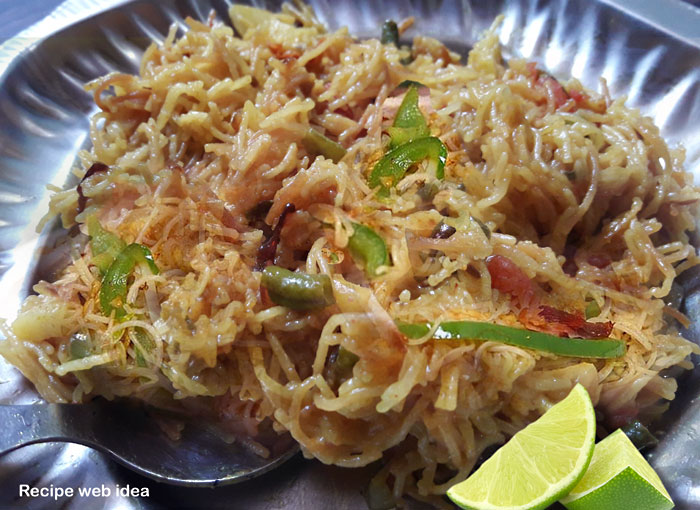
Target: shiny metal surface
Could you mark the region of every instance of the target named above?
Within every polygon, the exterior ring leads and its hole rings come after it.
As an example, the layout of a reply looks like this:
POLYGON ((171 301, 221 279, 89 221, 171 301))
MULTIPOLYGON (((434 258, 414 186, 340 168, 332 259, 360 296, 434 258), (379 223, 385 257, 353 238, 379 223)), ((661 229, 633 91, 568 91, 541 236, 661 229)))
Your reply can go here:
POLYGON ((270 453, 268 458, 261 457, 242 441, 231 438, 231 442, 222 441, 226 431, 216 429, 205 421, 170 412, 159 410, 128 399, 117 399, 111 402, 99 398, 87 404, 52 404, 0 405, 0 421, 3 425, 3 431, 0 435, 0 456, 28 445, 47 442, 70 442, 84 445, 101 451, 130 470, 159 482, 190 487, 214 487, 247 481, 281 465, 299 451, 298 445, 288 433, 280 436, 273 432, 256 438, 257 442, 267 447, 270 453), (164 433, 166 428, 183 428, 176 439, 171 439, 164 433), (125 432, 129 440, 123 438, 125 432))
MULTIPOLYGON (((346 24, 358 37, 377 36, 383 19, 414 15, 417 22, 408 35, 423 34, 439 38, 462 54, 499 13, 505 15, 499 31, 505 56, 522 56, 536 61, 559 78, 577 77, 589 88, 599 89, 598 77, 605 77, 613 96, 627 95, 629 104, 652 116, 671 145, 681 143, 687 148, 688 166, 700 180, 700 27, 700 10, 676 0, 560 0, 480 1, 472 0, 355 1, 310 0, 319 16, 331 29, 346 24)), ((20 55, 0 78, 0 275, 0 317, 11 318, 36 279, 48 276, 57 264, 53 248, 60 235, 45 233, 40 237, 33 230, 47 207, 46 183, 64 186, 78 149, 86 145, 89 116, 94 110, 90 96, 82 91, 82 83, 112 70, 135 71, 143 49, 152 41, 162 41, 171 22, 181 24, 186 15, 204 20, 212 7, 225 19, 226 0, 176 0, 166 2, 132 1, 53 35, 20 55)), ((375 465, 359 471, 335 468, 297 458, 275 471, 241 485, 214 489, 192 489, 166 486, 132 474, 85 447, 50 444, 31 446, 10 454, 0 462, 0 508, 131 509, 182 508, 307 509, 365 509, 361 491, 375 465), (35 486, 90 487, 125 485, 150 488, 149 498, 111 496, 60 500, 17 498, 20 482, 35 486)), ((662 441, 649 456, 681 510, 700 508, 700 369, 681 379, 679 392, 661 426, 662 441)), ((0 402, 28 403, 36 400, 36 394, 12 368, 0 363, 0 402)), ((687 335, 699 339, 700 281, 696 272, 683 280, 687 291, 685 306, 694 323, 687 335)), ((257 5, 277 10, 280 1, 255 1, 257 5)))

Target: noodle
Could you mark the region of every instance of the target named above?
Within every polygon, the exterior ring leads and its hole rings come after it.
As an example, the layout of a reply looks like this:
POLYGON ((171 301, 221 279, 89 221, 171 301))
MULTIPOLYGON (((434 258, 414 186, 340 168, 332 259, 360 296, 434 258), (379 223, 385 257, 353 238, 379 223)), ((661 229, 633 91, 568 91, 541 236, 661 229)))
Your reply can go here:
POLYGON ((689 369, 688 356, 698 348, 680 336, 675 321, 685 317, 664 301, 679 274, 699 262, 687 232, 694 230, 700 193, 682 167, 683 151, 669 149, 650 119, 619 101, 584 90, 575 79, 562 86, 523 60, 502 62, 495 25, 471 50, 466 64, 435 39, 415 37, 408 64, 406 48, 352 37, 345 28, 328 34, 306 6, 284 6, 280 15, 241 6, 230 10, 236 30, 211 18, 209 24, 187 19, 188 32, 146 49, 138 76, 114 72, 87 85, 100 109, 89 126, 93 149, 81 153, 80 179, 96 161, 109 167, 81 181, 88 207, 79 210, 77 189, 56 190, 47 219, 59 214, 65 227, 78 224, 85 235, 89 217, 120 239, 148 247, 160 271, 156 275, 136 266, 123 302, 124 316, 104 314, 99 291, 106 284, 90 242, 53 283, 39 282, 0 343, 0 353, 32 381, 46 401, 63 402, 129 395, 154 403, 199 401, 215 417, 252 435, 264 422, 293 435, 307 457, 352 468, 385 459, 377 479, 390 484, 394 496, 430 500, 467 475, 487 447, 502 443, 566 395, 578 381, 585 386, 608 424, 636 416, 654 418, 675 395, 676 381, 663 372, 676 365, 689 369), (577 359, 500 343, 405 338, 394 324, 468 319, 524 328, 530 309, 500 288, 486 259, 500 255, 519 268, 543 303, 559 310, 582 311, 591 301, 601 310, 591 323, 614 323, 611 337, 625 341, 627 353, 620 359, 577 359), (406 79, 429 87, 429 99, 423 108, 430 130, 448 149, 445 179, 437 179, 433 165, 420 163, 383 197, 368 185, 369 173, 385 151, 396 87, 406 79), (296 207, 283 226, 274 264, 331 279, 335 305, 303 312, 274 304, 262 287, 257 252, 289 203, 296 207), (355 263, 348 247, 358 223, 372 228, 386 243, 390 260, 371 278, 355 263), (341 161, 311 154, 301 141, 311 126, 348 149, 341 161), (338 369, 341 351, 357 357, 346 372, 338 369), (431 235, 442 222, 454 231, 447 239, 431 235))

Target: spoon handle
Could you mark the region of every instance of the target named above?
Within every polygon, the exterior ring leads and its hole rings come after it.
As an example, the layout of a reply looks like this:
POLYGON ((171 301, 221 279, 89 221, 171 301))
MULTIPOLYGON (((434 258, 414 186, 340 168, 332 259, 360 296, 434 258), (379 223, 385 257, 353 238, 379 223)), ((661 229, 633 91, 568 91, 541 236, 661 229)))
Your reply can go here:
POLYGON ((0 455, 7 453, 22 446, 34 443, 50 441, 66 441, 64 433, 57 417, 57 410, 55 405, 35 404, 33 405, 0 405, 0 421, 3 425, 0 435, 0 455))

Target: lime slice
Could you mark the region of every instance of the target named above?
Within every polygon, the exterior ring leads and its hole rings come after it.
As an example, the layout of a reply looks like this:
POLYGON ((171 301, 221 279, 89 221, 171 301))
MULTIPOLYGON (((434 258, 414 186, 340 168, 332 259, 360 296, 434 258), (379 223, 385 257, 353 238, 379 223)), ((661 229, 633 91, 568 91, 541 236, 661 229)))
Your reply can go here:
POLYGON ((579 482, 590 462, 595 444, 595 415, 588 391, 578 383, 566 398, 551 408, 537 420, 516 434, 466 480, 450 488, 447 493, 450 499, 462 508, 477 510, 527 510, 543 509, 566 494, 579 482))
POLYGON ((673 503, 657 474, 623 432, 619 429, 596 445, 590 466, 579 483, 561 502, 570 510, 621 510, 625 509, 664 510, 673 508, 673 503))

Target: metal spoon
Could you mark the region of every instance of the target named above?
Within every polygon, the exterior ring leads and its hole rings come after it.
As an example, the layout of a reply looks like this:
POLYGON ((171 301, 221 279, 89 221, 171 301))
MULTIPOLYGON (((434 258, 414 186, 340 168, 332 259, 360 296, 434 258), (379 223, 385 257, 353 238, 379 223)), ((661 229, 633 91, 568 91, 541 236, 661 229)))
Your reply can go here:
POLYGON ((269 458, 262 458, 241 442, 226 443, 207 424, 207 420, 177 417, 186 424, 178 441, 169 439, 159 425, 157 417, 173 419, 173 415, 127 399, 111 401, 99 399, 86 404, 45 404, 0 406, 0 421, 3 425, 0 435, 0 456, 26 445, 43 442, 73 442, 100 450, 129 469, 158 481, 176 485, 206 487, 236 483, 255 477, 280 465, 298 452, 298 445, 288 434, 281 436, 271 433, 269 437, 255 438, 270 450, 269 458))

